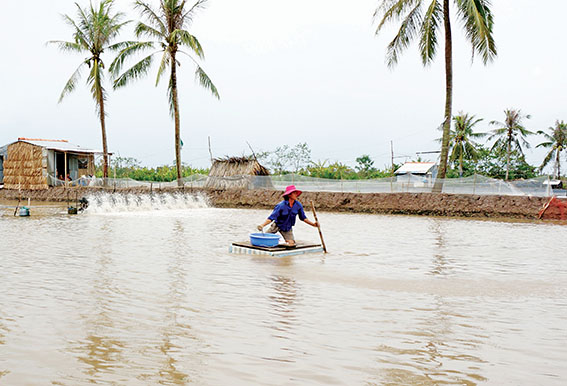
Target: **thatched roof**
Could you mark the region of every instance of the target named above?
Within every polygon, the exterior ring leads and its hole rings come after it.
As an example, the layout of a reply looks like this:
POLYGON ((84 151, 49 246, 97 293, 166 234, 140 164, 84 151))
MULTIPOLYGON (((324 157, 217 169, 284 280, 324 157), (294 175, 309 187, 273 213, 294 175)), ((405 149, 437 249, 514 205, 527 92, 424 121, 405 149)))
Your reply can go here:
POLYGON ((220 158, 214 159, 209 174, 210 177, 226 177, 248 175, 256 175, 265 176, 269 175, 269 170, 260 164, 255 157, 226 157, 224 158, 220 158))
POLYGON ((273 188, 269 175, 268 169, 261 165, 255 157, 227 157, 214 159, 206 182, 204 187, 219 189, 228 189, 241 188, 248 189, 273 188))

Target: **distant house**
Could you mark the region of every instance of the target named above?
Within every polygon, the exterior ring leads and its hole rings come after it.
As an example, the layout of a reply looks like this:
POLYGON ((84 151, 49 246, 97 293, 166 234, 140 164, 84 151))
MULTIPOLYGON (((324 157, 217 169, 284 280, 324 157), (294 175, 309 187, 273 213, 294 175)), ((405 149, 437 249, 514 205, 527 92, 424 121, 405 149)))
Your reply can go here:
POLYGON ((96 154, 103 154, 99 151, 85 148, 72 144, 65 140, 54 140, 19 138, 16 142, 0 147, 0 181, 6 189, 19 189, 40 190, 63 184, 65 180, 75 180, 84 175, 95 175, 95 163, 94 158, 96 154))
POLYGON ((543 181, 543 185, 545 186, 549 186, 553 189, 561 189, 563 188, 563 184, 562 180, 552 179, 554 180, 547 180, 543 181))
POLYGON ((551 180, 547 180, 543 181, 543 186, 547 188, 547 192, 549 195, 562 196, 567 196, 567 189, 565 189, 565 185, 562 180, 553 179, 551 180))
POLYGON ((272 181, 268 178, 256 178, 256 176, 269 176, 269 170, 263 166, 253 157, 226 157, 228 158, 214 160, 208 176, 204 186, 208 188, 219 189, 250 189, 273 188, 272 181))
POLYGON ((397 180, 401 181, 414 182, 430 183, 436 178, 438 169, 438 165, 433 162, 407 162, 396 170, 394 174, 397 176, 397 180))

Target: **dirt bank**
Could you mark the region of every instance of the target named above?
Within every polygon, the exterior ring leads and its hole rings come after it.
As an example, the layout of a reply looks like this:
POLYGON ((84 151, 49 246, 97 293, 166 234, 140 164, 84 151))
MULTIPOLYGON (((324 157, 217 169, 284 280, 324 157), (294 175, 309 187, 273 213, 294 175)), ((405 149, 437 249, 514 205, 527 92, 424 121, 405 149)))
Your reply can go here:
MULTIPOLYGON (((306 192, 300 197, 303 204, 309 208, 310 200, 314 202, 318 210, 367 213, 400 214, 471 217, 514 218, 533 219, 537 218, 538 213, 549 199, 542 197, 508 196, 486 196, 421 193, 348 193, 306 192)), ((273 207, 280 199, 280 192, 268 191, 209 191, 208 195, 215 206, 222 207, 273 207)))
MULTIPOLYGON (((318 210, 330 211, 368 213, 449 216, 495 218, 536 219, 539 212, 550 199, 544 197, 459 195, 424 193, 349 193, 327 192, 306 192, 300 197, 303 204, 310 210, 309 202, 313 200, 318 210)), ((281 192, 265 190, 214 190, 199 188, 170 188, 159 190, 153 190, 153 192, 199 192, 208 196, 211 204, 217 207, 248 208, 271 208, 281 200, 281 192)), ((39 191, 0 190, 0 199, 15 199, 19 198, 44 201, 64 201, 89 194, 100 192, 133 193, 150 193, 148 188, 108 189, 80 187, 71 189, 57 188, 39 191)))

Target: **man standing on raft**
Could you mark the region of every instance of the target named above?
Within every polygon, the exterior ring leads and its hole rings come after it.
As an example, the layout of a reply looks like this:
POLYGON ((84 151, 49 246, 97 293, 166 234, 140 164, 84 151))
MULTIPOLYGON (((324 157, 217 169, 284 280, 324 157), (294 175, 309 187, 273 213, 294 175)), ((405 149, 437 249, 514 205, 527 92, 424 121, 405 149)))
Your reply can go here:
POLYGON ((287 244, 291 246, 295 246, 295 241, 292 228, 295 224, 296 216, 299 215, 300 220, 314 227, 317 227, 317 222, 312 222, 306 217, 303 206, 297 199, 302 193, 300 190, 296 189, 294 185, 289 185, 286 189, 282 196, 283 196, 284 200, 276 205, 272 213, 265 222, 258 226, 257 229, 262 232, 264 227, 274 221, 266 233, 276 233, 279 231, 284 238, 287 244))

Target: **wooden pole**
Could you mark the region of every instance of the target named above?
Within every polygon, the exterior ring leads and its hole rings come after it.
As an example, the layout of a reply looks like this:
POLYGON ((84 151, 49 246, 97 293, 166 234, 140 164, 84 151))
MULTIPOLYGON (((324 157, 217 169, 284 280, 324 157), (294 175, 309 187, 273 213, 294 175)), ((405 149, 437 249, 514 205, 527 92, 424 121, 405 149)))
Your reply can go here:
POLYGON ((14 216, 16 216, 17 212, 18 211, 21 200, 21 196, 20 194, 18 201, 18 203, 14 212, 14 216))
POLYGON ((64 186, 67 187, 67 172, 68 174, 67 167, 67 152, 65 152, 64 155, 64 177, 63 175, 64 181, 64 186))
POLYGON ((321 241, 323 247, 324 253, 327 253, 326 245, 325 244, 320 226, 320 224, 318 220, 313 201, 311 201, 311 206, 315 221, 316 221, 319 234, 321 241))
POLYGON ((394 154, 393 145, 393 141, 391 141, 391 172, 393 175, 394 171, 394 154))
POLYGON ((547 203, 540 211, 538 214, 538 219, 541 219, 543 215, 550 205, 553 200, 554 202, 555 196, 552 196, 550 200, 547 203))

